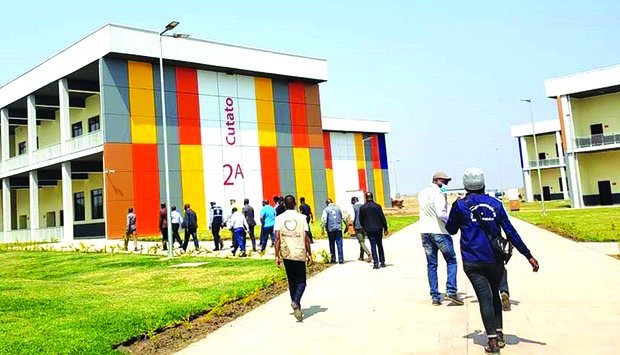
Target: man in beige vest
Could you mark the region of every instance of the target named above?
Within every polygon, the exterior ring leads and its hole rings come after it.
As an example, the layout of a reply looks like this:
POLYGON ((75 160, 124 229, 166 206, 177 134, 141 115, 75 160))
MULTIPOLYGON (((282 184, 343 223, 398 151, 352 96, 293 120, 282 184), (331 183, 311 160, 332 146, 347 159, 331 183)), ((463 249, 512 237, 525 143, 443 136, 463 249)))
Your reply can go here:
POLYGON ((310 266, 313 263, 309 235, 309 227, 307 221, 306 216, 296 211, 296 202, 295 197, 291 195, 287 195, 284 199, 284 204, 286 208, 285 212, 277 216, 275 220, 275 245, 276 265, 280 268, 283 262, 286 271, 291 299, 291 306, 294 311, 294 316, 300 323, 303 319, 303 315, 300 302, 306 286, 306 260, 310 266))

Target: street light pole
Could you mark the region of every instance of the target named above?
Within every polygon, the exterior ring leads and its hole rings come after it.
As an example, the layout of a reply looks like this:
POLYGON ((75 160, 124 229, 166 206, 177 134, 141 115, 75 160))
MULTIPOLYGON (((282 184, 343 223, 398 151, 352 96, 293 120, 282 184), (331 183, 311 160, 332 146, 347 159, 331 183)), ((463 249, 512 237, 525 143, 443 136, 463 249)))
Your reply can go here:
POLYGON ((399 197, 398 186, 396 163, 400 163, 400 160, 392 160, 394 161, 390 161, 390 162, 393 167, 393 171, 395 187, 395 197, 397 198, 399 197))
POLYGON ((492 149, 497 151, 497 162, 498 172, 499 188, 502 193, 504 192, 502 179, 501 166, 500 149, 499 147, 495 147, 492 149))
POLYGON ((168 246, 168 257, 172 258, 174 255, 174 250, 172 229, 170 209, 171 209, 170 195, 169 172, 168 140, 167 133, 167 119, 166 114, 165 89, 163 59, 163 49, 162 40, 165 33, 174 28, 180 23, 176 21, 171 21, 159 35, 159 60, 160 82, 161 105, 162 115, 162 121, 164 153, 164 168, 166 211, 167 232, 168 246))
POLYGON ((530 119, 532 130, 536 159, 537 171, 539 185, 541 201, 542 214, 546 216, 545 201, 543 191, 541 172, 540 165, 536 134, 535 129, 533 114, 532 103, 532 99, 521 99, 520 101, 529 103, 529 107, 530 119))

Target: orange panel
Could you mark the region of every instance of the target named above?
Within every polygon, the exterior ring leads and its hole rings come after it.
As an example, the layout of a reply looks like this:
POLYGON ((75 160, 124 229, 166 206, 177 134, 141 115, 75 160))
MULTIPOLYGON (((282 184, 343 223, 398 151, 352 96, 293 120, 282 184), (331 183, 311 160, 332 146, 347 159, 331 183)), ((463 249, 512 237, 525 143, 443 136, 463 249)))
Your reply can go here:
POLYGON ((306 104, 311 105, 320 105, 319 87, 318 84, 305 84, 305 100, 306 104))
POLYGON ((324 132, 323 135, 324 146, 325 162, 326 169, 333 169, 332 160, 331 145, 330 132, 324 132))
POLYGON ((179 136, 179 144, 201 144, 200 120, 198 95, 197 72, 195 69, 176 67, 177 108, 179 136))
POLYGON ((133 168, 132 149, 131 144, 111 144, 109 143, 104 145, 104 170, 109 172, 105 174, 106 224, 108 237, 113 239, 122 237, 125 231, 127 209, 134 206, 134 183, 133 168))
POLYGON ((132 149, 134 172, 134 210, 138 218, 138 232, 140 236, 149 235, 155 235, 159 234, 159 180, 158 157, 157 145, 153 144, 133 144, 132 149))
POLYGON ((557 100, 558 111, 560 124, 561 130, 561 140, 562 144, 563 152, 566 152, 566 144, 565 127, 563 119, 563 111, 560 97, 558 97, 557 100))
POLYGON ((358 169, 358 173, 359 187, 360 190, 365 192, 369 189, 367 187, 366 176, 366 170, 364 169, 358 169))
POLYGON ((263 198, 270 201, 274 195, 280 195, 280 185, 278 167, 278 162, 277 147, 260 147, 260 155, 262 179, 263 191, 263 198))
POLYGON ((324 143, 323 140, 323 131, 321 127, 309 126, 308 129, 309 147, 312 148, 323 148, 324 143))
POLYGON ((305 87, 303 83, 291 82, 293 83, 289 83, 289 89, 290 113, 292 128, 292 141, 293 147, 301 148, 301 147, 305 148, 309 147, 308 124, 306 115, 305 94, 305 87))

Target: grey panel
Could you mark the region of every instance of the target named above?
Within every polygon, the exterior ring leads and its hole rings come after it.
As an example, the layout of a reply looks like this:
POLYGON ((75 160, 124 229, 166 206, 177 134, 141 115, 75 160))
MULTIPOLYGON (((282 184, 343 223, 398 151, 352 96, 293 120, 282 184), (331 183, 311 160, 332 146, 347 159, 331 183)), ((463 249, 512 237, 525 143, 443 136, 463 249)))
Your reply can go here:
POLYGON ((277 146, 282 147, 292 147, 292 127, 289 125, 276 125, 277 146))
POLYGON ((273 97, 274 101, 278 102, 282 102, 286 103, 288 108, 289 96, 289 91, 288 84, 286 81, 278 80, 272 80, 273 97))
POLYGON ((104 115, 108 114, 125 115, 129 118, 129 101, 128 88, 124 87, 104 86, 102 87, 103 103, 102 112, 104 115))
POLYGON ((129 116, 127 115, 105 114, 105 143, 131 143, 131 135, 129 121, 129 116))
POLYGON ((323 148, 311 148, 309 149, 310 153, 310 156, 311 166, 313 170, 325 170, 325 153, 323 148))
POLYGON ((313 184, 313 188, 315 192, 315 201, 320 201, 325 200, 325 196, 319 200, 317 200, 317 191, 327 191, 327 187, 325 169, 325 163, 324 150, 321 148, 310 148, 310 157, 312 173, 313 184))
MULTIPOLYGON (((365 158, 365 162, 366 178, 368 191, 369 191, 375 194, 375 189, 373 176, 372 165, 372 152, 371 143, 369 140, 363 142, 364 146, 365 158)), ((369 136, 366 134, 364 134, 363 138, 367 138, 369 136)))
POLYGON ((289 103, 285 102, 274 102, 274 107, 275 121, 276 125, 286 125, 290 126, 291 124, 289 103))
MULTIPOLYGON (((178 145, 168 145, 169 161, 170 194, 171 200, 171 205, 174 205, 178 207, 182 206, 182 193, 180 165, 180 149, 178 145)), ((158 144, 159 179, 160 183, 160 197, 161 201, 165 201, 165 191, 164 148, 163 144, 158 144)))
POLYGON ((109 86, 128 87, 128 66, 126 60, 110 58, 103 58, 101 63, 102 75, 102 85, 109 86))
POLYGON ((390 187, 389 174, 389 170, 385 169, 382 170, 382 174, 384 193, 385 201, 383 206, 386 207, 391 207, 391 194, 390 187))
POLYGON ((321 215, 323 211, 323 210, 326 206, 325 202, 328 196, 326 191, 319 191, 315 190, 314 192, 315 206, 310 206, 313 208, 313 212, 315 217, 315 220, 320 220, 321 215))
MULTIPOLYGON (((175 71, 174 67, 164 66, 164 85, 166 90, 165 93, 166 114, 167 136, 168 144, 178 144, 178 120, 177 115, 176 82, 175 71)), ((159 64, 153 64, 153 71, 155 99, 156 118, 155 116, 157 131, 157 142, 161 144, 163 141, 163 127, 161 107, 160 79, 159 64)))
POLYGON ((282 195, 291 194, 296 194, 296 188, 294 171, 293 160, 293 155, 292 148, 285 148, 277 147, 278 155, 278 166, 280 177, 280 189, 282 195))

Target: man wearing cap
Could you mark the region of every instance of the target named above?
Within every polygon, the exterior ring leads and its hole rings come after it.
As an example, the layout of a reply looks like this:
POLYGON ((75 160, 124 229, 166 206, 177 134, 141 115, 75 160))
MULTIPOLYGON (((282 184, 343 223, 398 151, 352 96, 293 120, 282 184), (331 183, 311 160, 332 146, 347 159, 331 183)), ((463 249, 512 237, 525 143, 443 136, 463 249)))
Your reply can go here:
POLYGON ((432 178, 432 183, 423 188, 418 194, 420 226, 422 243, 425 251, 427 262, 427 271, 431 297, 433 305, 437 306, 441 305, 441 294, 438 290, 438 279, 437 275, 438 259, 438 251, 441 251, 447 265, 446 297, 455 304, 460 305, 465 303, 457 296, 457 261, 452 238, 446 229, 444 224, 448 221, 447 200, 444 194, 446 187, 451 179, 445 172, 436 172, 432 178))

